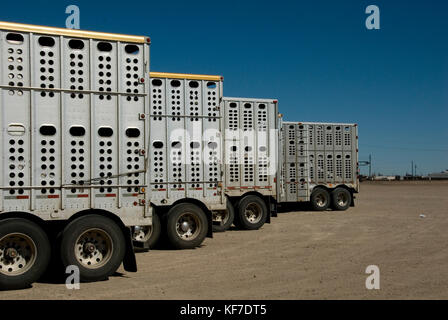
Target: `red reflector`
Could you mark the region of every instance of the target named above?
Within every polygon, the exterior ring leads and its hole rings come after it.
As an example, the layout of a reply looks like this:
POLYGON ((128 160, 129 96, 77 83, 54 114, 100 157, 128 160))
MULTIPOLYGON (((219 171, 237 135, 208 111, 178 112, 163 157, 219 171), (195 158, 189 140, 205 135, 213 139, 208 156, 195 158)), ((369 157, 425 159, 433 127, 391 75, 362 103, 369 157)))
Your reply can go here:
POLYGON ((107 194, 104 196, 109 197, 116 197, 116 194, 107 194))
POLYGON ((16 196, 16 199, 27 199, 30 197, 28 195, 25 195, 21 196, 16 196))
POLYGON ((59 198, 59 195, 48 195, 48 198, 59 198))
POLYGON ((78 194, 77 197, 79 198, 83 198, 88 197, 88 194, 78 194))

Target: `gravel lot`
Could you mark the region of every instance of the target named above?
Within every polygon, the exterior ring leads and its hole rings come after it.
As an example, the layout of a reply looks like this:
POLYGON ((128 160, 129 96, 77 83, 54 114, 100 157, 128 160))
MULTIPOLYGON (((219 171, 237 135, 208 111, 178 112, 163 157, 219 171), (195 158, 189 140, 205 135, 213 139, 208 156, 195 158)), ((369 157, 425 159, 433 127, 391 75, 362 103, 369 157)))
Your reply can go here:
POLYGON ((139 272, 129 273, 122 270, 107 281, 92 283, 82 283, 79 290, 67 290, 64 284, 43 282, 35 283, 32 288, 18 291, 0 292, 0 299, 226 299, 448 299, 448 182, 363 182, 354 207, 344 212, 327 211, 319 212, 301 211, 282 213, 258 231, 231 231, 215 234, 213 239, 206 239, 202 247, 194 250, 156 250, 137 254, 139 272), (365 285, 366 275, 365 270, 368 265, 376 265, 380 268, 381 290, 366 290, 365 285))

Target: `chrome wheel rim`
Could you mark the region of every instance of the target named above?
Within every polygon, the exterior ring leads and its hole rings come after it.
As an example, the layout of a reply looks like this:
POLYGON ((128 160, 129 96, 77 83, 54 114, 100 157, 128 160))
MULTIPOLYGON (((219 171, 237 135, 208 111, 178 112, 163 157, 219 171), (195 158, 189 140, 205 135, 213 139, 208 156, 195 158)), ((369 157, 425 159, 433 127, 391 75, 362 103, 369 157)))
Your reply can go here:
POLYGON ((222 211, 220 212, 214 213, 214 220, 216 221, 218 221, 222 224, 220 225, 225 225, 228 221, 230 217, 230 213, 229 215, 228 211, 222 211))
POLYGON ((187 212, 180 215, 176 223, 176 232, 179 237, 184 240, 191 241, 195 239, 201 231, 202 227, 201 223, 198 217, 193 213, 187 212))
POLYGON ((140 227, 140 230, 134 234, 134 238, 136 241, 145 242, 149 240, 153 232, 153 230, 152 226, 143 226, 145 227, 140 227))
POLYGON ((315 203, 316 201, 317 206, 321 207, 325 207, 327 203, 327 199, 326 198, 323 194, 319 193, 320 194, 317 194, 315 198, 315 203))
POLYGON ((86 231, 81 234, 78 238, 75 243, 75 256, 78 262, 84 267, 91 269, 96 269, 101 267, 105 265, 111 259, 113 251, 113 245, 112 240, 109 234, 105 231, 101 229, 94 228, 86 231))
POLYGON ((260 205, 256 203, 249 203, 246 208, 244 212, 245 218, 246 216, 246 220, 251 223, 254 224, 258 223, 261 220, 262 216, 262 209, 260 205))
POLYGON ((35 263, 37 255, 37 247, 33 240, 27 235, 20 233, 12 233, 6 235, 0 239, 0 273, 10 276, 18 276, 28 271, 35 263))
POLYGON ((346 194, 342 192, 338 193, 336 200, 339 206, 344 207, 346 206, 348 202, 348 198, 346 194))

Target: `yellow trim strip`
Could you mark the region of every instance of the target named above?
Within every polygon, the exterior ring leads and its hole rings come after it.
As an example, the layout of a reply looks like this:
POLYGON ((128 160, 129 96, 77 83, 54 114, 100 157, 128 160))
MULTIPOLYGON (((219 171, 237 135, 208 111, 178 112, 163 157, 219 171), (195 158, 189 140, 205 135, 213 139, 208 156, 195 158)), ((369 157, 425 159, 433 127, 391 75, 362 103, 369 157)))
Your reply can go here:
POLYGON ((5 30, 28 32, 43 34, 57 35, 61 35, 82 38, 92 38, 105 40, 120 41, 138 43, 143 43, 150 42, 149 37, 108 33, 70 29, 51 27, 33 25, 0 21, 0 29, 5 30))
POLYGON ((174 73, 154 72, 150 72, 150 78, 160 78, 179 79, 200 80, 218 81, 222 81, 223 77, 222 76, 214 75, 206 75, 192 74, 174 73))

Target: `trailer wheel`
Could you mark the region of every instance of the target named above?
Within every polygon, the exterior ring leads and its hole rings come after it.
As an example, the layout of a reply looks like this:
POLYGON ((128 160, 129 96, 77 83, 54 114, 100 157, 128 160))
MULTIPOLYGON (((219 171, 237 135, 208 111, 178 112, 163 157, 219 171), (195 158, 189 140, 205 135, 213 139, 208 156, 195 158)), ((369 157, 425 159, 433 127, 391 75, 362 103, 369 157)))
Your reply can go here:
POLYGON ((139 242, 143 242, 145 244, 144 247, 150 249, 154 248, 157 244, 160 238, 161 234, 161 224, 160 219, 158 215, 154 213, 152 217, 152 225, 150 226, 145 226, 141 227, 139 232, 135 232, 133 237, 135 241, 139 242))
POLYGON ((50 260, 51 252, 51 248, 50 243, 46 234, 38 225, 25 219, 17 218, 11 218, 0 221, 0 289, 5 290, 20 289, 28 287, 34 282, 38 280, 45 271, 50 260))
POLYGON ((339 211, 343 211, 348 209, 351 203, 352 197, 350 192, 344 188, 338 188, 334 189, 331 193, 332 208, 339 211))
POLYGON ((329 207, 330 203, 330 196, 327 190, 326 190, 322 188, 315 188, 311 196, 311 202, 312 208, 316 211, 324 211, 329 207))
POLYGON ((239 201, 238 206, 237 213, 235 221, 237 221, 236 224, 239 228, 249 230, 256 230, 263 226, 267 218, 268 212, 267 206, 264 201, 260 197, 253 195, 249 195, 244 197, 239 201))
POLYGON ((227 200, 226 211, 217 213, 221 215, 221 219, 220 220, 221 224, 217 225, 213 224, 213 231, 216 232, 223 232, 229 229, 232 224, 234 221, 234 216, 235 216, 234 212, 234 208, 232 204, 228 198, 227 200))
POLYGON ((202 209, 193 204, 187 203, 182 203, 176 205, 169 210, 167 214, 166 234, 171 245, 177 249, 191 249, 200 245, 206 237, 208 230, 208 221, 206 216, 202 209))
POLYGON ((126 251, 124 235, 119 226, 112 220, 103 216, 93 214, 80 217, 68 224, 64 230, 62 235, 61 246, 61 256, 64 267, 71 265, 75 265, 79 267, 81 281, 86 282, 102 280, 106 279, 116 271, 122 262, 126 251))

